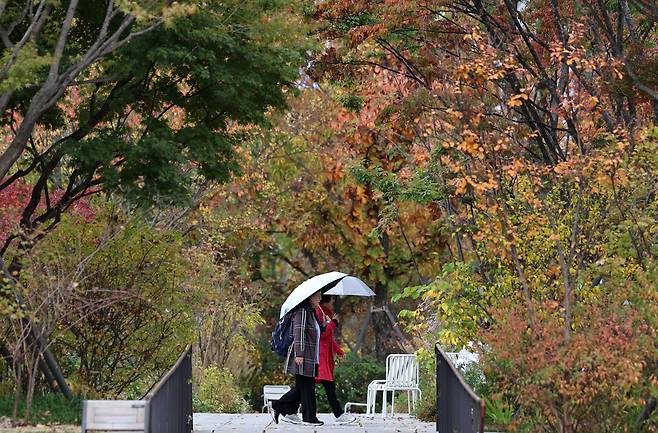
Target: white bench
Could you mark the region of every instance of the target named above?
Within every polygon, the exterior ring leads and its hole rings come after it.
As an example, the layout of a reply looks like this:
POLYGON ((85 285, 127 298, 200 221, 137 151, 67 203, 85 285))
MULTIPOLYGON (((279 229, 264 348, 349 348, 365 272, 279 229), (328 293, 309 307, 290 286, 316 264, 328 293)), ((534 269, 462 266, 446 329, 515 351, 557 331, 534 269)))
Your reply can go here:
POLYGON ((262 412, 266 412, 266 409, 269 414, 272 410, 272 401, 276 401, 278 400, 291 389, 290 386, 284 385, 264 385, 263 390, 263 403, 262 412))
POLYGON ((148 421, 148 406, 149 402, 144 400, 125 401, 115 400, 83 400, 82 420, 81 423, 82 433, 92 432, 148 433, 147 429, 148 421))

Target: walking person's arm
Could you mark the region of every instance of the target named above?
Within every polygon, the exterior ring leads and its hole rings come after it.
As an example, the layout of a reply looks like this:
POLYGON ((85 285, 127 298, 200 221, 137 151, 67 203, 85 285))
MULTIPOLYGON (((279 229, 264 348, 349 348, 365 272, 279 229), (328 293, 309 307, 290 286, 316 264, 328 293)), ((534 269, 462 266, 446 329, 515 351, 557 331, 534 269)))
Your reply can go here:
MULTIPOLYGON (((345 354, 343 350, 332 335, 332 351, 340 357, 344 357, 345 354)), ((333 316, 330 323, 335 327, 333 328, 337 328, 339 323, 339 317, 337 314, 333 314, 333 316)))
POLYGON ((332 322, 330 317, 323 311, 321 307, 317 307, 315 310, 315 314, 319 325, 320 325, 321 333, 322 337, 325 337, 327 332, 332 330, 336 328, 336 323, 332 322))
POLYGON ((345 354, 343 350, 340 346, 336 341, 335 339, 332 339, 332 351, 340 357, 344 357, 345 354))
POLYGON ((306 317, 307 313, 305 308, 299 308, 295 313, 293 320, 293 344, 295 356, 295 362, 299 367, 303 362, 303 355, 306 342, 305 339, 305 331, 306 317))

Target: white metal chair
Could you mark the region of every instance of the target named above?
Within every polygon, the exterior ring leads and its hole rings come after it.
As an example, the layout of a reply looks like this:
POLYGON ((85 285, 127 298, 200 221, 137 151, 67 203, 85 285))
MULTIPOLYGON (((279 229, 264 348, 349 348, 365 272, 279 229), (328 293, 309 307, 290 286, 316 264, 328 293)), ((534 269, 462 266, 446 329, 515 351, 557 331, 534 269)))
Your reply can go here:
POLYGON ((472 363, 479 363, 479 356, 475 353, 463 349, 458 352, 445 352, 448 358, 456 368, 462 368, 467 366, 472 363))
POLYGON ((263 414, 267 409, 267 413, 271 413, 272 409, 272 401, 276 401, 278 400, 291 389, 290 386, 284 385, 264 385, 263 390, 263 403, 262 410, 263 414))
POLYGON ((450 361, 452 362, 453 366, 457 367, 459 362, 459 353, 455 352, 445 352, 445 353, 450 361))
POLYGON ((410 414, 416 405, 416 401, 422 397, 422 393, 419 387, 419 366, 415 355, 403 354, 392 354, 387 357, 386 364, 386 380, 374 380, 369 384, 367 394, 367 400, 366 404, 349 402, 345 404, 345 412, 349 412, 351 406, 366 406, 366 416, 374 416, 375 412, 376 400, 377 392, 381 391, 383 394, 382 415, 385 419, 387 415, 387 396, 390 391, 392 395, 391 400, 392 407, 390 416, 394 416, 395 406, 395 391, 406 391, 408 396, 408 409, 410 414))

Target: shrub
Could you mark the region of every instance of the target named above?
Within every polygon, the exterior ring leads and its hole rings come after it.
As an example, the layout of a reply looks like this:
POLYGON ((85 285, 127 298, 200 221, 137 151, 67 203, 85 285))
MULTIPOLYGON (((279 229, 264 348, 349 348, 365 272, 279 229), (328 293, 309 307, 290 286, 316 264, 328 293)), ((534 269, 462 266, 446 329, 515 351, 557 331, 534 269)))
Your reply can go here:
POLYGON ((429 422, 434 422, 436 419, 436 393, 423 393, 422 399, 417 403, 416 412, 416 416, 419 420, 429 422))
POLYGON ((641 312, 655 309, 655 294, 650 294, 651 302, 643 298, 648 292, 616 286, 617 290, 600 300, 594 300, 574 308, 575 325, 569 338, 565 338, 564 327, 559 304, 548 302, 535 306, 534 322, 531 327, 515 306, 502 307, 495 313, 496 323, 483 335, 493 350, 483 357, 486 372, 500 376, 500 387, 515 396, 519 406, 519 416, 513 427, 526 427, 535 432, 538 425, 545 425, 549 432, 572 433, 624 432, 628 431, 643 404, 643 399, 652 394, 651 375, 655 373, 650 360, 655 359, 656 347, 655 333, 649 324, 653 320, 641 312))
POLYGON ((429 349, 421 348, 416 353, 419 364, 419 382, 422 393, 422 398, 418 402, 416 408, 416 415, 420 420, 431 422, 435 421, 436 413, 436 361, 433 348, 429 349))
POLYGON ((241 413, 250 411, 249 406, 235 382, 233 375, 225 368, 221 369, 215 366, 210 366, 205 368, 197 368, 195 372, 195 379, 196 383, 193 401, 194 411, 199 412, 230 413, 241 413))
POLYGON ((485 398, 491 394, 491 387, 490 383, 484 375, 481 366, 477 363, 471 363, 464 365, 460 365, 459 370, 464 380, 478 397, 485 398))
POLYGON ((2 380, 4 381, 0 381, 0 398, 2 398, 8 396, 13 396, 14 390, 14 386, 15 386, 13 382, 9 380, 2 380))
POLYGON ((180 235, 173 231, 159 230, 107 205, 101 208, 93 219, 84 222, 77 217, 64 217, 56 229, 35 246, 22 262, 21 282, 24 288, 23 296, 42 326, 47 320, 54 329, 49 337, 51 348, 59 362, 67 379, 74 383, 76 390, 89 396, 103 398, 139 398, 172 366, 187 344, 192 341, 193 309, 199 305, 193 292, 183 287, 187 281, 186 270, 189 264, 183 253, 184 244, 180 235))

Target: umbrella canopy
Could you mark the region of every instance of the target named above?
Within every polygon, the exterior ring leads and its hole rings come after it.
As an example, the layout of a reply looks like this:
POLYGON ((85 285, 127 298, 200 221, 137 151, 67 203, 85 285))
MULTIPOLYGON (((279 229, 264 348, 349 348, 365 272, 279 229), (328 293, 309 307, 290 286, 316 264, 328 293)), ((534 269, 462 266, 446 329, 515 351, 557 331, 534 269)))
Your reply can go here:
POLYGON ((293 290, 281 307, 280 318, 283 318, 286 314, 313 294, 318 291, 325 291, 332 287, 343 278, 347 276, 347 274, 340 272, 330 272, 315 276, 305 281, 293 290))
POLYGON ((327 295, 338 295, 345 296, 343 295, 360 296, 375 296, 375 294, 364 282, 357 278, 352 276, 346 276, 338 281, 338 283, 326 292, 327 295))

